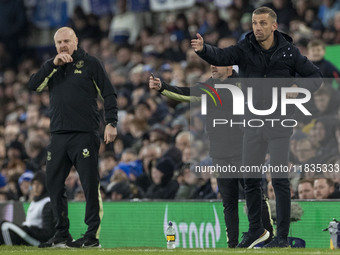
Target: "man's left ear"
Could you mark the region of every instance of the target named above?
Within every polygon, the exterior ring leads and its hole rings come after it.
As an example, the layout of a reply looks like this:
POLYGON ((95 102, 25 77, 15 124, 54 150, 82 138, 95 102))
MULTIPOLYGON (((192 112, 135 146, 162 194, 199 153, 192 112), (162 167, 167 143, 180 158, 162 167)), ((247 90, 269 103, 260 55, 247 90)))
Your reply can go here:
POLYGON ((279 25, 275 22, 272 27, 274 29, 271 31, 275 32, 273 31, 277 30, 278 26, 279 25))

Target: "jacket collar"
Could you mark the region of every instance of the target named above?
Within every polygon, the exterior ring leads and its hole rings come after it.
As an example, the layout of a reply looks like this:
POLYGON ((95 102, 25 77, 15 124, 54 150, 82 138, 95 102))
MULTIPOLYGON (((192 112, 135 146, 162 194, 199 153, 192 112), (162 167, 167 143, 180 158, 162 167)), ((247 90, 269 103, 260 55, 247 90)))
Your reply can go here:
MULTIPOLYGON (((278 49, 287 45, 293 41, 291 37, 288 35, 279 31, 275 30, 274 33, 275 40, 277 40, 278 44, 278 49)), ((260 47, 257 41, 253 32, 254 31, 252 31, 247 34, 246 35, 246 41, 251 44, 258 50, 260 50, 260 47)))
POLYGON ((86 54, 86 53, 83 49, 78 46, 76 51, 74 51, 72 55, 73 61, 73 62, 77 62, 75 61, 82 59, 86 54))

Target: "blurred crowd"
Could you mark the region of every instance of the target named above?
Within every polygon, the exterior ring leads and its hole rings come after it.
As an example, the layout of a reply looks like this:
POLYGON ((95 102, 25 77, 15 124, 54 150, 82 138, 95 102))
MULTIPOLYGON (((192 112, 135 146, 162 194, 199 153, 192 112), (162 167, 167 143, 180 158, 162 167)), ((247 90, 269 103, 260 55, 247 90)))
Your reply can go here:
MULTIPOLYGON (((69 26, 74 29, 79 39, 79 44, 85 51, 101 60, 116 91, 119 111, 118 136, 112 146, 101 142, 99 166, 102 198, 106 200, 139 199, 208 199, 219 198, 216 179, 205 173, 196 174, 192 169, 194 165, 208 165, 212 163, 208 153, 208 141, 203 139, 204 123, 202 116, 190 114, 190 104, 173 101, 148 88, 148 80, 151 72, 167 83, 178 86, 190 86, 198 82, 207 80, 210 76, 209 65, 200 59, 191 48, 190 41, 199 32, 207 43, 221 47, 233 44, 242 39, 252 26, 251 13, 259 4, 268 6, 275 10, 278 16, 279 30, 290 35, 302 53, 322 70, 327 84, 313 95, 310 105, 313 114, 311 118, 301 120, 291 139, 291 164, 299 171, 291 171, 290 178, 293 198, 314 199, 339 198, 340 171, 340 73, 334 65, 324 59, 326 45, 340 44, 340 2, 335 0, 280 0, 266 1, 234 0, 225 8, 218 8, 211 2, 202 2, 189 9, 151 14, 151 24, 144 16, 128 11, 126 0, 117 0, 116 12, 103 16, 85 13, 81 6, 77 6, 69 19, 69 26), (324 171, 303 171, 303 167, 317 165, 324 171), (331 166, 339 171, 328 172, 331 166)), ((0 0, 0 201, 12 200, 31 201, 30 184, 35 172, 45 169, 47 147, 49 143, 49 94, 48 89, 39 94, 28 90, 27 83, 29 78, 46 59, 53 57, 55 53, 44 54, 25 44, 25 40, 32 35, 24 31, 34 31, 34 25, 18 14, 25 13, 25 6, 21 0, 0 0), (12 11, 18 15, 4 15, 12 11), (16 4, 13 8, 9 3, 16 4)), ((67 195, 70 200, 81 201, 85 199, 76 170, 72 169, 66 181, 67 195)), ((270 198, 274 196, 269 176, 264 176, 264 186, 270 198)), ((98 100, 98 108, 103 112, 103 102, 98 100)), ((101 135, 104 128, 104 122, 102 118, 101 135)))

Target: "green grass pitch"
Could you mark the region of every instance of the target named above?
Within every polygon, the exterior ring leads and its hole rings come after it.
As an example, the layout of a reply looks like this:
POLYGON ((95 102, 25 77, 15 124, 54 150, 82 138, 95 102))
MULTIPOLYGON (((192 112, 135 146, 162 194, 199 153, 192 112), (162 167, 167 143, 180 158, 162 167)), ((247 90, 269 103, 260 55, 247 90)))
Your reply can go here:
POLYGON ((155 248, 130 248, 98 249, 55 249, 51 248, 45 249, 41 249, 33 247, 17 246, 0 246, 0 254, 23 255, 23 254, 42 255, 44 254, 49 255, 59 255, 57 254, 66 255, 103 255, 107 254, 124 255, 145 255, 149 254, 154 255, 158 254, 187 255, 207 255, 214 254, 218 255, 241 254, 254 254, 259 255, 264 254, 287 255, 287 254, 316 255, 340 254, 340 249, 336 250, 324 249, 314 249, 310 248, 306 249, 289 249, 291 248, 283 249, 254 249, 250 250, 244 249, 186 249, 178 248, 180 249, 171 250, 155 248))

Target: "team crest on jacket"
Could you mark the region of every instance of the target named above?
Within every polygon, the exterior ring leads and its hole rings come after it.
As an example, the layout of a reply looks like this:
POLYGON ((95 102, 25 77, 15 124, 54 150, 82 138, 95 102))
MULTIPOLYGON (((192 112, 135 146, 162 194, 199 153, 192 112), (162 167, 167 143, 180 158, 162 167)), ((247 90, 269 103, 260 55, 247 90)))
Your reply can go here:
POLYGON ((82 153, 84 157, 85 158, 86 158, 90 156, 90 151, 86 148, 82 150, 84 151, 82 153))
POLYGON ((84 65, 84 61, 83 60, 79 60, 76 64, 76 68, 79 69, 83 67, 84 65))

